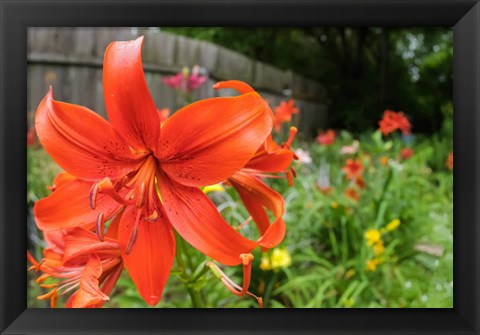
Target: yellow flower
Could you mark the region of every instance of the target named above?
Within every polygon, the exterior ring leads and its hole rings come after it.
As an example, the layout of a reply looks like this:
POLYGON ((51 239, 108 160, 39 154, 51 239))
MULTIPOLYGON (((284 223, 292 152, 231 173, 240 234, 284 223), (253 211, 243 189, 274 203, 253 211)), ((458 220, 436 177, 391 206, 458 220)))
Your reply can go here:
POLYGON ((381 232, 377 229, 369 229, 365 232, 364 236, 367 241, 367 244, 371 246, 381 240, 381 232))
POLYGON ((384 246, 383 241, 379 240, 381 241, 379 241, 373 245, 373 249, 375 253, 376 256, 383 254, 385 249, 384 246))
POLYGON ((387 225, 385 229, 388 232, 392 231, 396 229, 397 229, 400 224, 401 223, 399 219, 396 219, 387 224, 387 225))
POLYGON ((270 269, 270 260, 267 254, 263 254, 261 259, 260 268, 262 270, 266 271, 270 269))
POLYGON ((290 266, 292 262, 291 256, 290 255, 286 249, 287 248, 275 248, 272 253, 271 260, 271 268, 274 269, 285 268, 290 266))
POLYGON ((379 263, 377 259, 370 259, 372 260, 368 260, 366 266, 367 266, 367 270, 372 272, 376 271, 377 267, 377 266, 379 263))
POLYGON ((337 202, 333 201, 331 204, 331 207, 334 209, 338 208, 338 206, 339 206, 337 202))
POLYGON ((206 194, 208 194, 210 192, 224 192, 225 190, 225 188, 220 184, 213 184, 215 185, 206 186, 203 188, 203 192, 206 194))
POLYGON ((344 305, 346 308, 350 308, 355 304, 355 300, 350 298, 351 299, 347 299, 344 301, 344 305))
POLYGON ((344 279, 348 279, 354 276, 356 273, 355 269, 351 268, 353 269, 350 269, 346 272, 344 276, 346 278, 344 279))

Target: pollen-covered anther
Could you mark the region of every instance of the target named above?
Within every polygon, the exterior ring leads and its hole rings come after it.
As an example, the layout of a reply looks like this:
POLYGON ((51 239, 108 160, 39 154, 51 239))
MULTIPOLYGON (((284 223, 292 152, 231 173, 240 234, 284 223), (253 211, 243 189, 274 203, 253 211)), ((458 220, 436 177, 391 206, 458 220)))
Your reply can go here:
POLYGON ((297 175, 297 174, 295 169, 292 165, 290 168, 290 170, 294 178, 295 177, 296 179, 297 175))
POLYGON ((118 194, 116 189, 112 182, 111 182, 110 178, 107 177, 102 180, 94 184, 91 188, 89 196, 90 206, 94 210, 96 207, 97 197, 98 193, 106 194, 113 198, 116 201, 121 204, 127 204, 124 198, 123 198, 118 194))
POLYGON ((100 212, 97 217, 96 222, 96 232, 97 236, 100 241, 104 241, 104 227, 105 223, 104 216, 103 212, 100 212))
POLYGON ((157 210, 154 210, 151 214, 145 217, 145 220, 149 222, 156 222, 159 216, 157 210))
POLYGON ((286 173, 287 181, 288 179, 288 184, 290 187, 293 186, 293 176, 291 171, 287 171, 286 173))
POLYGON ((263 307, 263 301, 261 297, 258 297, 252 293, 248 291, 249 283, 250 285, 251 269, 251 265, 254 258, 252 254, 241 254, 240 258, 243 264, 244 272, 244 276, 243 283, 242 287, 241 287, 231 280, 213 261, 207 262, 206 266, 209 267, 212 272, 228 289, 232 293, 238 296, 250 295, 256 299, 259 304, 259 307, 263 307))
POLYGON ((138 226, 142 213, 140 210, 138 210, 133 228, 129 238, 129 241, 126 247, 125 253, 128 255, 129 255, 131 251, 136 240, 137 235, 138 231, 138 226))
POLYGON ((247 254, 242 254, 241 253, 240 258, 244 266, 250 265, 254 258, 255 257, 251 254, 249 253, 247 254))

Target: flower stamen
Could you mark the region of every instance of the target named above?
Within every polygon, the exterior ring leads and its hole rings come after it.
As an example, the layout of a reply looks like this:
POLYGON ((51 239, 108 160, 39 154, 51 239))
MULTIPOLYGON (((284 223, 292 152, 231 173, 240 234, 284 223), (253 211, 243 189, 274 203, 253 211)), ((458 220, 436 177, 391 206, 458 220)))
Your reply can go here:
POLYGON ((262 298, 257 296, 250 292, 248 290, 250 284, 251 272, 251 267, 254 256, 251 254, 241 254, 240 259, 242 260, 243 268, 243 283, 241 287, 228 277, 216 264, 211 261, 209 261, 206 265, 212 272, 227 288, 232 293, 238 296, 250 295, 256 299, 259 305, 259 307, 263 307, 263 302, 262 298))
POLYGON ((142 214, 143 213, 139 210, 137 213, 133 229, 132 230, 126 250, 126 254, 129 255, 134 244, 136 240, 138 230, 138 226, 140 218, 142 214))
POLYGON ((97 236, 100 241, 104 241, 104 227, 105 223, 104 216, 103 212, 100 212, 97 217, 96 222, 96 232, 97 236))

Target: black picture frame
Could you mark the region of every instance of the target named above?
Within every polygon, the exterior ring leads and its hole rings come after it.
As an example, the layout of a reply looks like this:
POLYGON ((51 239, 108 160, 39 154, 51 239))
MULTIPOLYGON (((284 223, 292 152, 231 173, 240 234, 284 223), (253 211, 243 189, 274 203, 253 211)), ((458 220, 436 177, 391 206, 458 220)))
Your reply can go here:
POLYGON ((233 334, 241 333, 264 334, 291 333, 367 333, 480 334, 479 302, 480 290, 479 160, 480 66, 480 3, 473 0, 348 0, 286 1, 248 0, 240 1, 200 0, 174 1, 118 0, 112 1, 0 0, 1 39, 0 44, 0 125, 1 129, 0 146, 1 167, 0 174, 0 304, 0 333, 5 334, 26 334, 87 333, 91 334, 158 333, 210 333, 233 334), (27 27, 42 26, 162 26, 170 26, 452 26, 454 31, 454 150, 455 154, 454 193, 454 307, 450 309, 291 309, 287 310, 165 309, 114 309, 80 310, 27 309, 26 297, 26 177, 26 67, 27 27))

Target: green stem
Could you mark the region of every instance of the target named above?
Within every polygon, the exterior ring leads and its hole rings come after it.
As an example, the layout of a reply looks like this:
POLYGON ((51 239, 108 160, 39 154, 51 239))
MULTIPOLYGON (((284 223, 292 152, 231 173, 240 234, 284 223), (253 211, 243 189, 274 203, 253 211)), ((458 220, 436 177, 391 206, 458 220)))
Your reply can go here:
POLYGON ((281 271, 275 271, 272 277, 268 283, 263 297, 264 306, 267 306, 268 303, 273 289, 273 287, 279 275, 279 272, 281 271))
POLYGON ((194 308, 200 308, 204 306, 201 299, 200 292, 195 289, 191 285, 195 283, 200 276, 190 277, 188 272, 192 273, 193 269, 192 267, 191 258, 185 245, 185 241, 177 234, 177 248, 175 257, 179 267, 182 272, 182 278, 188 293, 189 294, 194 308), (183 257, 185 255, 188 264, 185 264, 183 257))
POLYGON ((389 169, 386 181, 385 182, 382 191, 379 198, 375 201, 375 211, 376 215, 374 223, 374 228, 378 228, 382 223, 388 204, 384 203, 384 199, 387 193, 387 191, 392 179, 393 173, 392 169, 389 169))
POLYGON ((382 192, 379 197, 377 201, 375 203, 375 209, 378 213, 378 210, 382 201, 383 201, 390 183, 392 179, 393 173, 392 169, 391 167, 388 171, 387 179, 386 180, 383 187, 382 192))

